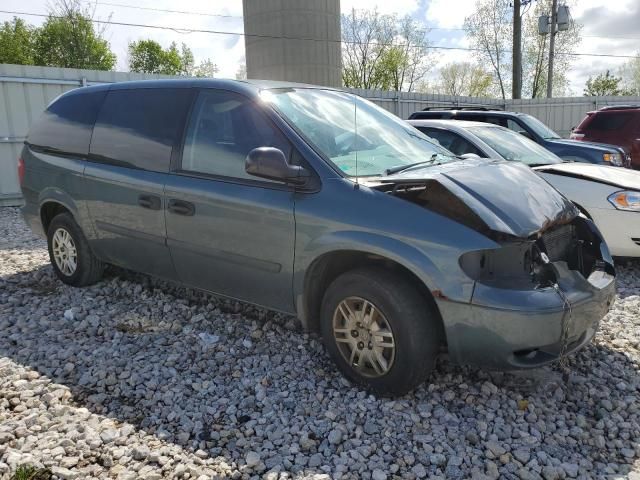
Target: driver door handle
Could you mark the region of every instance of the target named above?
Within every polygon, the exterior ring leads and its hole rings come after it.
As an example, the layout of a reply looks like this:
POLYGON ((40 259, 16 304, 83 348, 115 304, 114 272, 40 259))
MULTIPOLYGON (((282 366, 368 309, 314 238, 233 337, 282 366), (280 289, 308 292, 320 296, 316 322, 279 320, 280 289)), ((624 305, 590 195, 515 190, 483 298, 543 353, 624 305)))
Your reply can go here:
POLYGON ((172 213, 180 215, 189 216, 193 216, 195 213, 195 206, 193 203, 181 200, 175 199, 170 199, 168 203, 168 210, 172 213))

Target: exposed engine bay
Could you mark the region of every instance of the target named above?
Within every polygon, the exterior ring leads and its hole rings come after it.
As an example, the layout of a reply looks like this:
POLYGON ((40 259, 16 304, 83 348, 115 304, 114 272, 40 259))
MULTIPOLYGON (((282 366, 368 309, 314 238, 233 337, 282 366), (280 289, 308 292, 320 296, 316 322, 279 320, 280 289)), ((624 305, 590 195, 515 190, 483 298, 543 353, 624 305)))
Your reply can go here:
POLYGON ((613 275, 615 271, 607 251, 603 256, 603 239, 589 220, 579 214, 576 208, 565 208, 554 218, 547 218, 538 230, 524 237, 493 229, 477 211, 462 200, 436 179, 426 179, 422 181, 406 182, 384 182, 372 187, 421 206, 464 225, 490 238, 500 244, 501 248, 469 252, 460 257, 460 265, 470 278, 484 284, 509 289, 543 288, 557 285, 559 280, 557 265, 560 261, 570 270, 579 271, 586 280, 595 272, 604 272, 613 275))

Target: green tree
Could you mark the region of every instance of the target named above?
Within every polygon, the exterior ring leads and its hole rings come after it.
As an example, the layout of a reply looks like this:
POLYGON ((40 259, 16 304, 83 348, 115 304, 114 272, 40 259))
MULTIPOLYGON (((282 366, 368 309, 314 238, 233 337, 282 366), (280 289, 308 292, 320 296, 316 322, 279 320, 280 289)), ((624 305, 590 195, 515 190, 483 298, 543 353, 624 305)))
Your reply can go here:
POLYGON ((510 25, 510 0, 478 0, 475 12, 464 20, 464 28, 470 40, 479 64, 488 66, 491 70, 502 98, 506 98, 506 92, 510 90, 510 47, 512 35, 512 29, 510 25))
POLYGON ((458 96, 490 97, 493 80, 492 75, 480 66, 467 62, 454 62, 446 65, 441 68, 439 74, 440 77, 439 82, 438 91, 444 94, 458 96))
POLYGON ((192 51, 185 43, 181 43, 180 56, 182 64, 182 70, 181 75, 188 76, 199 76, 194 74, 196 69, 194 56, 192 51))
POLYGON ((638 53, 635 58, 631 59, 621 67, 620 72, 625 91, 630 95, 640 95, 640 53, 638 53))
MULTIPOLYGON (((492 75, 500 95, 504 98, 510 90, 512 65, 513 7, 511 0, 478 0, 474 13, 465 19, 464 26, 472 45, 476 50, 474 54, 480 65, 486 65, 492 75)), ((549 35, 538 35, 538 16, 550 12, 552 0, 539 0, 530 4, 522 10, 523 23, 522 40, 522 64, 523 96, 537 98, 546 94, 549 48, 549 35)), ((575 57, 567 54, 576 50, 580 43, 582 26, 571 20, 567 30, 556 32, 554 66, 554 94, 563 94, 569 82, 566 75, 575 57)))
POLYGON ((176 43, 172 42, 166 50, 156 41, 148 39, 131 42, 128 47, 128 60, 130 72, 151 73, 180 76, 213 77, 218 69, 211 59, 206 59, 196 66, 193 52, 184 42, 179 49, 176 43))
POLYGON ((34 64, 34 51, 35 29, 21 19, 15 17, 10 21, 5 21, 0 28, 0 63, 12 64, 29 65, 34 64))
MULTIPOLYGON (((538 0, 530 10, 526 10, 523 21, 523 41, 522 46, 523 68, 523 94, 532 98, 538 98, 546 96, 546 89, 548 73, 548 63, 549 35, 538 35, 538 18, 551 10, 552 0, 538 0)), ((561 95, 565 93, 569 83, 567 74, 575 57, 568 54, 577 50, 582 40, 582 25, 571 20, 567 30, 556 32, 555 44, 553 90, 554 95, 561 95)))
POLYGON ((393 42, 394 27, 392 17, 388 15, 382 15, 376 10, 357 10, 353 9, 349 15, 342 15, 341 19, 342 45, 342 79, 345 87, 370 89, 375 88, 381 88, 383 82, 384 72, 382 65, 387 46, 393 42))
POLYGON ((343 72, 343 84, 347 87, 413 91, 434 64, 434 54, 427 39, 428 29, 421 23, 409 16, 399 18, 395 15, 381 15, 375 10, 352 10, 351 14, 342 16, 342 28, 343 50, 342 54, 343 72))
POLYGON ((215 65, 211 59, 205 59, 199 64, 193 68, 192 76, 198 77, 209 78, 213 78, 219 70, 216 64, 215 65))
POLYGON ((172 43, 168 49, 163 49, 159 43, 153 40, 141 40, 129 43, 128 49, 129 61, 129 68, 131 72, 175 75, 179 75, 183 73, 184 69, 183 61, 175 43, 172 43))
POLYGON ((616 96, 629 94, 621 87, 622 78, 611 75, 608 69, 606 73, 597 75, 595 78, 589 77, 585 85, 584 96, 616 96))
POLYGON ((244 58, 242 63, 238 66, 235 76, 236 80, 243 80, 247 79, 247 76, 246 63, 244 63, 244 58))
POLYGON ((42 27, 38 31, 35 42, 34 62, 36 65, 103 70, 111 70, 115 66, 116 56, 110 49, 109 43, 102 36, 104 31, 95 31, 93 20, 93 12, 79 0, 58 0, 42 27))

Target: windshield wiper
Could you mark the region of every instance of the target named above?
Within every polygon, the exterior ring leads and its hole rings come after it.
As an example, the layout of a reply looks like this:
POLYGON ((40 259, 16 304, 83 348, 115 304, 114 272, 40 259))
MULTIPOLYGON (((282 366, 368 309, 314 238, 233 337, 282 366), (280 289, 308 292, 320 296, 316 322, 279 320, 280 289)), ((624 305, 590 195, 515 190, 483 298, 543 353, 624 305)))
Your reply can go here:
POLYGON ((385 175, 387 176, 409 169, 413 167, 425 164, 430 164, 434 162, 438 157, 438 153, 434 153, 429 160, 421 161, 405 165, 401 165, 389 168, 385 170, 385 175))

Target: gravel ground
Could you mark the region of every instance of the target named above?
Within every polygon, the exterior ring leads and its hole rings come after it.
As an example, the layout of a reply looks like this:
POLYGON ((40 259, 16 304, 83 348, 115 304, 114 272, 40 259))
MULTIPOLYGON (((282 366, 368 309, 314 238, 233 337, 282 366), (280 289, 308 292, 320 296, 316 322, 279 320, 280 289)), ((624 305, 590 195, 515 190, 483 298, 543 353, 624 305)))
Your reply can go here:
POLYGON ((117 270, 108 271, 105 280, 90 288, 74 289, 55 280, 43 243, 25 227, 17 209, 0 208, 0 478, 8 478, 20 463, 47 467, 59 478, 193 478, 366 478, 456 478, 492 479, 640 478, 640 423, 640 261, 619 268, 618 297, 594 344, 571 358, 568 375, 552 368, 508 375, 439 362, 430 383, 399 400, 377 399, 350 386, 335 370, 316 337, 302 333, 296 320, 117 270))

